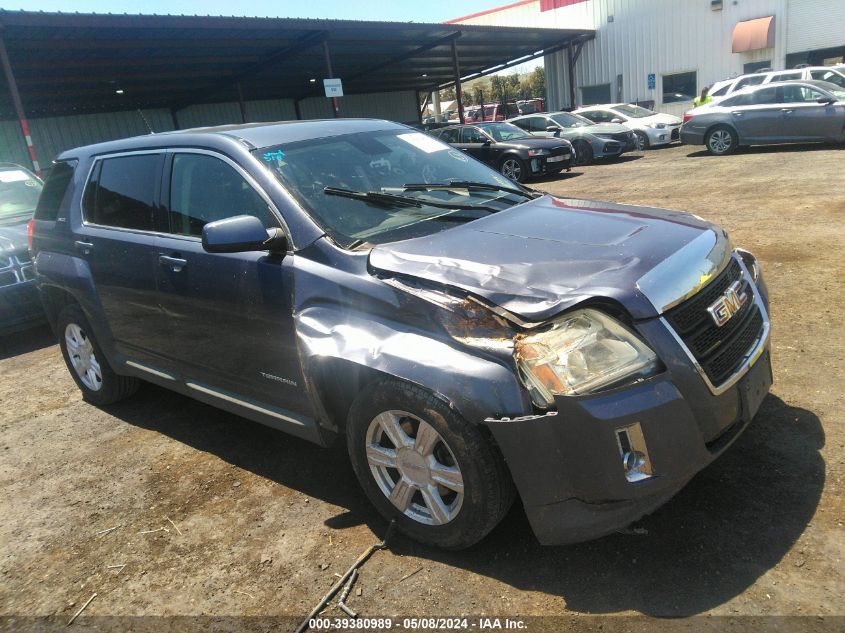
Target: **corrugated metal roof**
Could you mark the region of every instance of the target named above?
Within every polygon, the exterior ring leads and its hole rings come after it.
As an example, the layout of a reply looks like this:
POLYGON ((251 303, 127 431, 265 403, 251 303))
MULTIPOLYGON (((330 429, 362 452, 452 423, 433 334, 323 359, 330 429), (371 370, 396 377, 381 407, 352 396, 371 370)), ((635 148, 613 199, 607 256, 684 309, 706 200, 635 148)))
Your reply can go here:
MULTIPOLYGON (((240 82, 245 100, 289 98, 300 99, 322 94, 322 78, 327 77, 322 42, 328 42, 335 76, 343 78, 345 94, 355 94, 408 90, 428 90, 453 80, 451 38, 457 38, 462 75, 470 75, 559 45, 592 32, 575 29, 551 29, 319 19, 50 13, 0 10, 0 25, 24 105, 29 116, 35 116, 141 108, 172 107, 236 99, 236 85, 240 82)), ((0 91, 0 118, 14 116, 8 90, 0 91)))

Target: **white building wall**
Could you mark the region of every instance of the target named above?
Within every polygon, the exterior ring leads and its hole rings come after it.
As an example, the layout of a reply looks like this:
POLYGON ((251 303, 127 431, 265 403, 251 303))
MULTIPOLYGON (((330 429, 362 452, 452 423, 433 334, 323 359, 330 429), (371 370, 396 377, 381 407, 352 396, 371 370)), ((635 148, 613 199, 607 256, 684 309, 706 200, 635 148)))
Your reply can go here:
MULTIPOLYGON (((576 65, 576 105, 580 105, 580 87, 610 84, 612 101, 617 99, 617 76, 622 75, 621 97, 625 101, 654 101, 657 110, 678 114, 690 108, 691 102, 662 104, 662 79, 663 75, 697 71, 697 92, 716 81, 741 74, 745 63, 766 61, 775 69, 784 68, 786 53, 845 45, 845 0, 724 0, 721 10, 712 11, 710 0, 591 0, 541 13, 539 0, 535 0, 466 20, 478 24, 595 29, 596 39, 585 44, 576 65), (737 22, 775 15, 775 47, 737 54, 732 53, 732 35, 737 22), (648 88, 649 73, 657 75, 654 90, 648 88)), ((549 108, 570 106, 567 53, 564 49, 545 58, 549 108)))
POLYGON ((830 48, 845 45, 845 0, 788 0, 788 17, 786 37, 787 53, 802 52, 815 49, 830 48))

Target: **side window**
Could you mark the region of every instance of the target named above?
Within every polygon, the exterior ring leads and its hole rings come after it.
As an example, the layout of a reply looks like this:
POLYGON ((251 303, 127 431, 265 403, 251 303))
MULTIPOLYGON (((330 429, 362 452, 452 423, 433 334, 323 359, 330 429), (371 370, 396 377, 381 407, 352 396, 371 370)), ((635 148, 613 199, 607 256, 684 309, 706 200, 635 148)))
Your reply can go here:
POLYGON ((746 77, 738 81, 735 86, 733 90, 737 90, 743 87, 762 84, 765 79, 765 75, 751 75, 753 76, 746 77))
POLYGON ((208 155, 184 153, 174 155, 172 164, 169 208, 170 228, 171 233, 193 236, 200 236, 206 223, 239 215, 252 215, 261 220, 266 228, 278 227, 278 223, 264 200, 257 192, 237 171, 220 159, 208 155))
POLYGON ((523 130, 530 131, 531 127, 530 122, 538 117, 530 117, 528 118, 524 118, 512 121, 512 123, 523 130))
POLYGON ((752 103, 756 105, 760 105, 775 104, 779 103, 778 96, 779 88, 773 87, 759 90, 753 94, 752 103))
POLYGON ((158 154, 140 154, 136 155, 107 158, 98 161, 91 179, 88 184, 83 205, 85 219, 89 222, 106 226, 151 231, 156 229, 154 205, 160 179, 162 155, 158 154))
POLYGON ((483 143, 488 140, 480 131, 478 128, 472 127, 463 127, 462 143, 472 143, 479 144, 483 143))
POLYGON ((35 219, 39 220, 56 221, 61 205, 72 178, 77 161, 69 161, 67 162, 57 162, 53 167, 39 198, 35 212, 35 219))
POLYGON ((785 85, 783 88, 783 103, 813 103, 819 98, 823 96, 823 94, 811 88, 799 85, 785 85))
POLYGON ((709 93, 711 97, 716 97, 725 95, 728 91, 732 84, 727 84, 709 93))
POLYGON ((845 87, 845 76, 842 75, 832 70, 815 70, 810 72, 813 79, 826 81, 837 85, 841 87, 845 87))
POLYGON ((754 94, 750 94, 746 93, 746 94, 737 95, 729 98, 720 103, 721 106, 730 107, 747 106, 753 103, 754 94))
POLYGON ((460 134, 460 128, 448 128, 443 130, 440 134, 440 140, 447 143, 458 143, 460 134))
POLYGON ((802 78, 802 71, 796 71, 798 72, 783 73, 771 76, 769 83, 780 82, 791 80, 796 80, 802 78))
POLYGON ((585 112, 578 113, 582 116, 596 123, 601 122, 605 120, 603 112, 599 111, 589 111, 585 112))

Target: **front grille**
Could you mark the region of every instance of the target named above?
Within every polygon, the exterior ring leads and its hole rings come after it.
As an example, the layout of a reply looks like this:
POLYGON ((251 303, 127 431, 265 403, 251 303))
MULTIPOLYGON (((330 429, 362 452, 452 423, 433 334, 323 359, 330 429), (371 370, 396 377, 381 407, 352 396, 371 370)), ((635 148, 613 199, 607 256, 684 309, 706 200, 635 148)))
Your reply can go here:
POLYGON ((671 140, 678 140, 680 137, 680 128, 673 128, 671 132, 671 140))
POLYGON ((624 132, 622 133, 603 133, 598 135, 601 137, 607 139, 611 139, 620 142, 624 144, 634 141, 634 137, 633 132, 624 132))
POLYGON ((732 259, 726 269, 694 296, 666 313, 667 320, 684 342, 703 369, 711 383, 718 386, 737 370, 761 335, 764 323, 762 313, 753 300, 753 289, 747 280, 742 280, 742 271, 736 259, 732 259), (721 327, 717 326, 707 310, 730 285, 737 280, 741 280, 741 287, 748 297, 746 303, 721 327))

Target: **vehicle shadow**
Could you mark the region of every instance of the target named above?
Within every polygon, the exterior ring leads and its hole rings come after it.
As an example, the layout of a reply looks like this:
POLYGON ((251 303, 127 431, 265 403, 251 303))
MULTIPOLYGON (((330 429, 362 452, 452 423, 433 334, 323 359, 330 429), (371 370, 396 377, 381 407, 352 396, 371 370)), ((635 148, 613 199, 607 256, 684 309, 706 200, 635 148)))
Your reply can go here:
POLYGON ((623 164, 639 160, 645 157, 642 152, 634 154, 626 154, 615 158, 594 160, 596 161, 589 163, 593 166, 623 164))
POLYGON ((830 150, 845 150, 845 144, 841 143, 837 144, 831 143, 799 143, 795 144, 762 145, 746 146, 741 146, 732 154, 725 156, 713 156, 706 149, 697 150, 686 155, 692 158, 707 157, 725 159, 746 155, 768 154, 775 153, 785 153, 808 152, 830 150))
POLYGON ((56 340, 55 336, 50 328, 47 324, 41 324, 28 329, 5 335, 0 337, 0 360, 2 360, 41 349, 56 344, 56 340))
MULTIPOLYGON (((396 534, 389 547, 396 553, 420 557, 496 579, 521 590, 536 591, 562 597, 570 611, 598 614, 631 610, 654 616, 677 617, 698 614, 718 606, 741 594, 788 553, 815 513, 825 483, 825 464, 819 453, 825 438, 819 419, 813 412, 791 406, 769 395, 752 425, 723 456, 693 479, 691 483, 660 510, 640 521, 634 534, 616 534, 591 542, 569 546, 545 547, 536 542, 522 508, 517 505, 490 535, 471 549, 455 553, 424 546, 396 534)), ((324 523, 337 530, 365 523, 381 538, 387 525, 368 502, 355 479, 342 441, 327 450, 148 384, 136 397, 107 409, 111 414, 133 425, 153 430, 284 486, 346 509, 324 523)))
POLYGON ((719 606, 743 592, 787 554, 815 513, 825 483, 825 464, 819 452, 824 444, 824 433, 818 417, 811 411, 790 406, 770 394, 752 424, 729 450, 692 480, 690 484, 660 510, 638 522, 634 534, 615 534, 589 543, 546 548, 536 543, 522 509, 517 507, 494 532, 471 550, 454 553, 416 545, 405 539, 393 549, 404 547, 418 555, 495 578, 523 590, 538 591, 564 598, 568 610, 597 614, 631 610, 652 616, 669 617, 691 616, 719 606))

